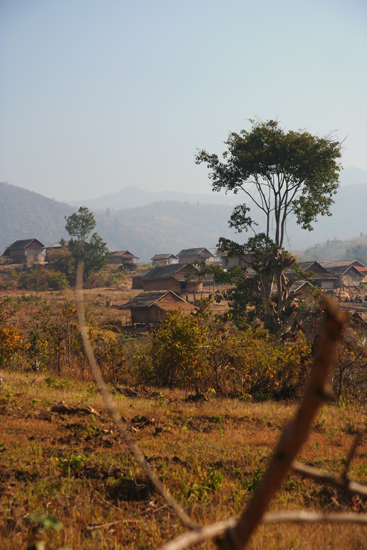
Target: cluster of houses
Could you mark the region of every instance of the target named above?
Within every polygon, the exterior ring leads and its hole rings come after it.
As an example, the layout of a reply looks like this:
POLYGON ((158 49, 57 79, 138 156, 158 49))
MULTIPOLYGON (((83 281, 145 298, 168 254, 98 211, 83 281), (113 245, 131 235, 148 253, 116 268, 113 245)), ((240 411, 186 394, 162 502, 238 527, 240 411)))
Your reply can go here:
MULTIPOLYGON (((63 247, 59 242, 46 246, 36 238, 30 239, 18 240, 14 242, 6 248, 2 256, 7 259, 10 263, 27 265, 42 264, 49 261, 49 252, 59 250, 63 247)), ((130 270, 136 269, 136 263, 139 258, 127 250, 123 251, 117 251, 109 253, 108 264, 117 264, 130 270)))
MULTIPOLYGON (((195 309, 193 305, 189 304, 187 298, 188 293, 193 294, 195 304, 195 295, 200 293, 205 285, 210 287, 213 283, 213 279, 198 277, 198 269, 192 262, 200 260, 207 264, 220 263, 224 270, 234 266, 245 268, 250 276, 256 275, 251 265, 251 258, 249 254, 238 257, 230 257, 224 253, 215 258, 208 249, 201 248, 183 250, 175 256, 171 254, 161 254, 154 256, 151 260, 154 267, 146 273, 132 276, 132 289, 142 289, 143 292, 125 304, 124 308, 131 310, 132 323, 156 323, 163 320, 167 312, 176 309, 180 309, 185 313, 189 313, 195 309), (182 297, 186 295, 186 300, 182 297)), ((307 278, 299 279, 295 271, 289 270, 286 274, 289 280, 294 282, 290 290, 294 296, 305 294, 315 286, 325 292, 337 293, 341 298, 341 292, 347 292, 350 296, 359 291, 361 283, 367 282, 367 267, 357 260, 347 261, 300 262, 301 269, 307 278)))
MULTIPOLYGON (((192 312, 196 307, 188 301, 188 295, 193 297, 192 302, 206 290, 212 290, 214 284, 212 278, 199 276, 199 269, 193 264, 198 261, 204 262, 208 265, 220 265, 225 270, 235 266, 245 268, 250 276, 256 274, 251 266, 251 257, 248 253, 237 257, 230 257, 225 253, 218 254, 211 252, 207 247, 182 249, 178 254, 156 254, 151 259, 152 269, 132 276, 132 288, 143 291, 123 307, 131 311, 132 323, 154 323, 162 321, 169 310, 180 309, 187 314, 192 312)), ((301 280, 294 271, 285 272, 289 280, 294 281, 291 290, 294 294, 305 294, 311 287, 317 287, 324 292, 356 294, 361 284, 367 282, 367 267, 357 260, 346 261, 311 261, 298 263, 307 278, 301 280)), ((37 239, 16 240, 6 248, 3 255, 9 262, 17 264, 41 264, 47 262, 49 252, 61 248, 60 242, 46 247, 37 239)), ((120 268, 132 271, 136 270, 138 258, 129 250, 110 252, 108 263, 121 266, 120 268)))

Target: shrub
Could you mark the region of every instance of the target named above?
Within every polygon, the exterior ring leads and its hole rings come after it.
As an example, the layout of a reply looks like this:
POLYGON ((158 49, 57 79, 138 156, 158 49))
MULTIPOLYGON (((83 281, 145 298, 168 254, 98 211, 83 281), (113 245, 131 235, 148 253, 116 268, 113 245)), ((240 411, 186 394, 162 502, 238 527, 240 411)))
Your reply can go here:
POLYGON ((47 286, 53 290, 64 290, 69 287, 69 282, 65 274, 60 272, 61 271, 50 270, 47 274, 47 286))
POLYGON ((185 316, 179 309, 168 314, 153 336, 153 366, 156 385, 160 386, 179 387, 188 387, 203 381, 209 376, 209 366, 205 350, 204 330, 200 318, 191 315, 185 316))

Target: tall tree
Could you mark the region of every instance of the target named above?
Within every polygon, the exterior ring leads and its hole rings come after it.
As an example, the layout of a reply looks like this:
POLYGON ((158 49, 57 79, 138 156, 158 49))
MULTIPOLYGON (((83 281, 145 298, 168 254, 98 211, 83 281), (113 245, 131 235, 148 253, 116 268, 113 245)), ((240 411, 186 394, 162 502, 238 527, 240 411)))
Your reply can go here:
POLYGON ((219 247, 233 255, 250 252, 254 259, 251 265, 258 275, 259 292, 263 300, 270 301, 274 279, 277 283, 277 310, 280 311, 286 306, 289 286, 283 272, 295 263, 295 259, 282 248, 286 234, 287 223, 291 217, 295 217, 296 221, 303 229, 312 230, 312 224, 319 215, 330 215, 330 207, 338 187, 338 180, 340 169, 341 143, 331 136, 319 137, 304 131, 284 131, 276 120, 264 121, 251 121, 252 127, 250 131, 242 130, 238 133, 231 133, 226 141, 227 149, 223 154, 223 162, 215 155, 202 150, 196 156, 196 164, 206 163, 214 191, 241 192, 245 195, 246 202, 235 207, 228 224, 239 232, 252 230, 255 236, 242 246, 226 239, 220 239, 219 247), (250 214, 253 207, 262 217, 262 231, 257 231, 258 225, 250 214))
POLYGON ((106 265, 109 252, 106 244, 102 239, 99 234, 95 232, 90 235, 96 225, 94 214, 86 207, 80 207, 78 213, 74 213, 68 217, 65 217, 66 223, 65 228, 71 237, 77 237, 69 240, 69 249, 76 263, 80 261, 84 261, 84 277, 87 278, 91 272, 99 270, 106 265))

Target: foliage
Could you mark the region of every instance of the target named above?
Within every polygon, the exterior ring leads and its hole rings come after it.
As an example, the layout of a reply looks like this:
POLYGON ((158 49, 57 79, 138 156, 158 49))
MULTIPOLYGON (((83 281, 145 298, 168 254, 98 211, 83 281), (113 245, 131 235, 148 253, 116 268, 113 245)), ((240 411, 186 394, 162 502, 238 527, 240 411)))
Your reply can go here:
POLYGON ((210 318, 203 309, 197 316, 185 316, 179 311, 169 314, 153 335, 153 364, 154 380, 157 385, 173 387, 216 387, 221 393, 243 395, 265 395, 282 398, 298 395, 302 389, 311 361, 311 346, 301 332, 295 335, 289 342, 279 341, 265 329, 253 324, 247 325, 244 330, 239 330, 225 317, 210 318))
POLYGON ((7 366, 14 365, 15 361, 22 356, 23 352, 27 349, 28 344, 27 339, 23 337, 19 328, 10 322, 10 318, 14 314, 14 310, 6 300, 1 302, 0 303, 0 366, 7 366))
POLYGON ((345 334, 343 339, 339 346, 336 368, 332 377, 332 384, 335 395, 339 400, 343 398, 347 399, 352 398, 355 400, 363 400, 367 389, 366 362, 366 350, 365 348, 367 333, 364 323, 351 319, 351 326, 345 334))
POLYGON ((179 309, 169 313, 153 335, 153 348, 152 352, 155 383, 159 386, 180 387, 188 387, 202 382, 206 379, 208 367, 207 360, 202 338, 203 328, 199 319, 191 315, 187 316, 179 309))
MULTIPOLYGON (((282 247, 285 235, 287 220, 291 214, 295 214, 297 223, 304 229, 310 230, 318 215, 330 215, 330 207, 333 201, 332 196, 337 191, 340 166, 337 162, 341 155, 341 143, 329 137, 320 138, 303 131, 290 131, 286 133, 279 126, 277 121, 270 120, 266 122, 253 122, 251 131, 241 130, 239 134, 231 133, 226 143, 228 149, 223 155, 225 162, 220 162, 217 155, 201 150, 196 157, 196 163, 206 163, 209 169, 214 191, 231 191, 235 193, 242 191, 255 207, 262 212, 265 218, 266 236, 274 241, 275 246, 282 247)), ((256 222, 248 215, 250 208, 245 204, 236 207, 229 223, 239 231, 254 229, 256 222)))
POLYGON ((74 213, 66 219, 66 224, 65 228, 71 237, 76 237, 76 239, 70 239, 69 244, 69 250, 76 263, 84 261, 84 277, 86 280, 92 271, 98 271, 107 264, 109 252, 106 244, 102 239, 99 234, 95 232, 91 235, 90 234, 94 229, 96 224, 94 214, 85 207, 80 207, 78 213, 74 213))
POLYGON ((53 290, 64 290, 69 287, 69 282, 67 278, 66 274, 56 270, 48 270, 47 277, 47 286, 53 290))
POLYGON ((73 258, 71 253, 65 241, 61 240, 62 246, 60 249, 48 250, 47 255, 48 260, 53 270, 58 271, 64 274, 70 282, 72 280, 75 274, 75 270, 73 258))
POLYGON ((302 389, 311 363, 311 346, 301 334, 297 335, 289 342, 278 341, 264 328, 254 325, 248 325, 245 331, 237 329, 227 322, 223 322, 218 320, 214 331, 211 335, 208 348, 209 360, 211 365, 216 364, 216 377, 217 387, 225 393, 236 393, 240 395, 251 395, 255 397, 262 395, 279 398, 290 397, 298 395, 302 389))
POLYGON ((82 247, 86 243, 88 238, 90 234, 96 226, 94 215, 87 207, 79 207, 78 213, 74 213, 68 217, 65 217, 66 223, 65 228, 68 233, 71 237, 75 237, 82 247))
POLYGON ((341 143, 329 137, 320 138, 303 131, 285 133, 280 127, 277 121, 270 120, 266 122, 253 122, 251 131, 241 130, 239 134, 231 133, 226 143, 229 149, 223 154, 224 162, 221 162, 216 154, 210 154, 203 150, 198 153, 196 160, 198 164, 205 163, 209 170, 213 191, 230 191, 236 194, 241 190, 250 202, 263 217, 263 231, 258 232, 256 228, 258 224, 251 215, 251 209, 246 203, 236 206, 229 220, 229 225, 239 232, 251 230, 256 235, 241 247, 227 239, 221 239, 219 243, 220 250, 229 252, 229 256, 242 255, 246 252, 251 255, 251 265, 257 274, 258 284, 257 294, 265 306, 264 321, 269 328, 277 328, 276 313, 268 311, 273 281, 277 283, 277 294, 275 298, 277 312, 281 311, 288 305, 289 291, 289 283, 284 276, 284 271, 295 263, 295 259, 282 248, 286 232, 287 223, 292 215, 303 229, 312 230, 312 224, 319 215, 330 215, 330 207, 333 202, 332 196, 337 192, 340 167, 338 161, 341 155, 341 143))

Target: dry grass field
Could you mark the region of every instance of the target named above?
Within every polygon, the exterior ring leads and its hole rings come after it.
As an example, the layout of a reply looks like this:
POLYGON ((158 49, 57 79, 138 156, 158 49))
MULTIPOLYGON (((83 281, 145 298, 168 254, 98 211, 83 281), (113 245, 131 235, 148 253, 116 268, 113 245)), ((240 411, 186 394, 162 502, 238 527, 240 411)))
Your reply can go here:
MULTIPOLYGON (((32 542, 45 541, 45 548, 51 550, 67 547, 74 550, 105 549, 154 549, 185 530, 135 462, 106 412, 94 383, 54 377, 36 373, 22 374, 2 370, 0 375, 3 379, 0 388, 0 537, 2 550, 25 550, 32 542), (55 401, 93 406, 100 414, 63 415, 50 411, 55 401), (52 514, 63 523, 63 530, 43 529, 36 522, 25 519, 28 514, 52 514)), ((184 392, 165 390, 153 393, 154 397, 125 397, 113 390, 117 405, 130 433, 143 451, 150 464, 191 516, 203 524, 238 515, 255 488, 282 428, 295 411, 296 405, 272 402, 250 403, 239 400, 214 398, 198 404, 186 402, 184 392)), ((319 414, 309 439, 298 459, 333 473, 341 472, 354 434, 360 424, 365 427, 365 407, 328 405, 319 414)), ((251 549, 322 549, 329 548, 358 549, 367 548, 367 528, 347 525, 283 525, 261 526, 250 545, 251 549)), ((351 510, 366 512, 367 499, 346 494, 291 474, 273 502, 271 510, 299 509, 333 511, 351 510)), ((367 443, 363 441, 352 464, 351 475, 361 482, 367 482, 367 443)), ((207 542, 200 548, 214 548, 213 543, 207 542)))

